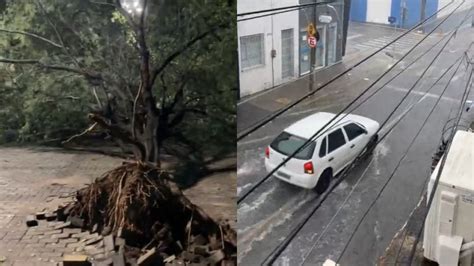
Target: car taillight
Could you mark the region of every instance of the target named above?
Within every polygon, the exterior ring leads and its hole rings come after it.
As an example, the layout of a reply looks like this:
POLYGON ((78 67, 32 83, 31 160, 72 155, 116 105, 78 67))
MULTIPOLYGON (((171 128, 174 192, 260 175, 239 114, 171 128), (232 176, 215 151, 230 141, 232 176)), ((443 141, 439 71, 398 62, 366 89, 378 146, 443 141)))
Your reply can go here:
POLYGON ((308 174, 313 174, 314 172, 314 170, 312 162, 308 162, 304 164, 304 172, 308 174))
POLYGON ((270 151, 269 147, 266 147, 265 154, 266 158, 269 158, 270 152, 270 151))

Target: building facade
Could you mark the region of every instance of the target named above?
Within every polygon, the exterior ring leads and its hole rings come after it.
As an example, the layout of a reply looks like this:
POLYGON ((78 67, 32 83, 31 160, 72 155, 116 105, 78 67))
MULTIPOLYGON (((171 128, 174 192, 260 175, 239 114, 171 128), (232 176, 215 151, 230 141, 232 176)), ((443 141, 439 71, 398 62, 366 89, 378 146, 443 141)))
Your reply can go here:
MULTIPOLYGON (((422 20, 422 6, 424 6, 424 12, 425 18, 431 15, 452 1, 453 0, 352 0, 350 15, 350 21, 377 23, 382 24, 391 24, 395 26, 403 28, 411 28, 422 20), (395 17, 395 23, 390 23, 388 20, 389 17, 395 17)), ((443 11, 437 14, 437 17, 442 17, 449 13, 449 10, 443 11)), ((465 10, 471 7, 467 4, 462 6, 459 10, 465 10)))
MULTIPOLYGON (((275 11, 266 13, 237 17, 239 66, 240 98, 249 95, 292 81, 310 72, 310 49, 307 44, 306 31, 309 23, 315 23, 321 38, 317 45, 315 69, 325 68, 342 60, 346 31, 343 29, 348 16, 344 16, 344 0, 334 0, 331 4, 327 4, 295 9, 288 12, 275 11), (258 17, 270 13, 279 13, 269 16, 258 17), (260 18, 247 19, 254 17, 260 18)), ((251 12, 299 5, 316 2, 314 0, 237 0, 237 13, 241 14, 251 12)))
MULTIPOLYGON (((240 93, 241 97, 255 93, 275 86, 291 80, 297 78, 298 60, 298 40, 295 35, 298 29, 298 12, 287 12, 280 14, 247 20, 238 22, 238 39, 239 59, 240 93)), ((299 0, 237 0, 237 14, 289 6, 297 5, 299 0)), ((244 18, 251 17, 260 15, 250 15, 252 16, 239 17, 238 20, 244 18)))

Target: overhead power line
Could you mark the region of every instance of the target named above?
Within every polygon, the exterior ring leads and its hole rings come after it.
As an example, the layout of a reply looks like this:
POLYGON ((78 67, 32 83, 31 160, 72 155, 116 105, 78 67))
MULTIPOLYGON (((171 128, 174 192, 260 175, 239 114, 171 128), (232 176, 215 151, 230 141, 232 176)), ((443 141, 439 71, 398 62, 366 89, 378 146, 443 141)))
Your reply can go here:
POLYGON ((255 19, 269 16, 273 16, 276 15, 290 12, 297 11, 303 8, 295 8, 293 9, 289 9, 281 11, 268 14, 266 14, 258 16, 251 17, 239 19, 236 21, 239 22, 246 21, 255 19))
MULTIPOLYGON (((464 56, 460 56, 438 79, 423 95, 427 95, 435 86, 457 63, 458 65, 443 90, 441 94, 437 99, 426 119, 424 121, 420 129, 410 144, 407 150, 403 156, 400 160, 396 168, 392 172, 386 183, 387 184, 391 180, 395 173, 398 169, 402 160, 403 160, 413 144, 415 138, 416 139, 428 120, 434 110, 440 101, 448 87, 451 81, 458 70, 464 56)), ((347 201, 352 194, 352 191, 358 186, 358 182, 353 188, 350 194, 346 198, 343 204, 341 204, 339 208, 337 213, 333 216, 331 221, 324 227, 326 231, 328 229, 339 212, 344 206, 347 201)), ((305 258, 304 261, 309 257, 309 255, 319 242, 319 241, 325 234, 321 234, 316 242, 315 242, 305 258)), ((393 128, 396 127, 396 124, 391 127, 393 128)), ((361 220, 365 219, 365 216, 361 219, 361 220)), ((387 136, 391 130, 386 134, 387 136)), ((359 178, 362 179, 363 175, 359 178)), ((383 190, 386 185, 381 189, 383 190)), ((370 164, 366 167, 370 167, 370 164)), ((379 196, 377 196, 376 201, 379 196)), ((382 141, 378 141, 379 143, 382 141)), ((398 120, 401 121, 402 119, 398 120)))
MULTIPOLYGON (((237 136, 237 142, 248 136, 265 125, 301 102, 327 86, 344 75, 365 62, 371 58, 375 55, 400 39, 416 29, 421 25, 425 23, 432 18, 449 6, 453 3, 450 2, 434 13, 405 32, 401 34, 397 37, 380 48, 376 50, 367 56, 344 71, 338 74, 322 85, 315 90, 308 93, 294 102, 279 110, 270 115, 253 125, 246 129, 242 133, 237 136)), ((462 0, 461 4, 465 2, 465 0, 462 0)))
POLYGON ((328 1, 317 1, 314 3, 302 4, 289 6, 274 8, 267 9, 263 10, 253 11, 243 13, 239 13, 238 12, 237 17, 252 15, 258 14, 271 12, 285 10, 299 8, 305 8, 320 5, 327 4, 335 2, 335 0, 330 0, 328 1))
MULTIPOLYGON (((327 192, 324 195, 324 196, 312 210, 308 214, 294 229, 281 244, 281 245, 276 248, 265 261, 266 262, 268 261, 267 265, 271 265, 278 257, 284 250, 294 238, 297 234, 309 220, 316 211, 321 205, 335 186, 340 183, 344 179, 348 172, 357 160, 356 158, 341 174, 341 177, 338 178, 338 182, 327 192)), ((405 95, 402 99, 393 110, 390 114, 388 118, 384 121, 377 132, 378 133, 388 121, 390 118, 401 105, 406 98, 408 96, 435 61, 439 56, 449 42, 450 37, 443 47, 437 54, 411 88, 407 91, 405 95)), ((390 133, 393 127, 377 142, 377 144, 390 133)), ((355 157, 358 158, 362 155, 362 152, 355 157)), ((451 35, 451 37, 454 36, 454 31, 451 35)), ((442 24, 441 22, 438 26, 442 24)))
MULTIPOLYGON (((398 162, 395 168, 391 173, 391 174, 382 187, 382 188, 376 196, 376 197, 369 206, 369 207, 364 214, 357 224, 355 228, 352 232, 342 251, 337 260, 339 262, 359 228, 362 223, 365 219, 370 211, 378 200, 387 186, 390 182, 401 165, 401 164, 408 154, 408 153, 424 127, 431 116, 435 108, 438 104, 440 100, 456 73, 458 69, 461 66, 462 60, 449 80, 446 86, 441 94, 438 98, 435 104, 432 108, 414 137, 412 139, 407 149, 403 155, 398 162)), ((461 58, 465 58, 464 56, 461 58)), ((462 102, 461 105, 462 107, 462 102)))
POLYGON ((445 153, 445 154, 440 162, 440 166, 433 185, 432 190, 428 198, 427 204, 426 211, 423 217, 419 231, 418 231, 411 250, 409 258, 409 266, 412 263, 416 249, 424 227, 428 213, 434 199, 435 193, 439 184, 440 177, 444 168, 445 163, 451 147, 452 141, 457 130, 462 115, 464 103, 468 96, 472 88, 471 80, 474 70, 472 67, 472 64, 470 64, 471 68, 470 74, 467 80, 464 94, 461 100, 461 104, 457 116, 457 120, 455 124, 456 125, 451 132, 445 153))
POLYGON ((294 152, 290 155, 272 170, 263 178, 261 179, 253 186, 242 195, 237 201, 238 205, 251 193, 259 186, 269 178, 279 169, 284 165, 316 138, 318 137, 320 133, 324 130, 329 130, 328 125, 332 124, 337 118, 338 120, 336 123, 342 119, 348 114, 343 114, 348 108, 358 100, 366 93, 379 81, 393 69, 397 65, 405 58, 419 45, 448 19, 465 1, 462 1, 460 5, 459 5, 434 28, 417 43, 393 65, 385 71, 359 95, 354 99, 333 118, 329 121, 319 130, 314 134, 307 140, 294 152))

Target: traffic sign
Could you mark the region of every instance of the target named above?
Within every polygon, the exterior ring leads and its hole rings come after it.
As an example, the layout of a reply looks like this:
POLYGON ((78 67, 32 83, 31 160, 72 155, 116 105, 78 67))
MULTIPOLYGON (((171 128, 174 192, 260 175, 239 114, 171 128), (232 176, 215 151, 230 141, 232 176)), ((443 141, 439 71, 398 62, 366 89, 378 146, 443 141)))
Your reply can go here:
POLYGON ((307 41, 309 47, 314 48, 316 47, 317 43, 316 37, 312 36, 308 36, 307 41))

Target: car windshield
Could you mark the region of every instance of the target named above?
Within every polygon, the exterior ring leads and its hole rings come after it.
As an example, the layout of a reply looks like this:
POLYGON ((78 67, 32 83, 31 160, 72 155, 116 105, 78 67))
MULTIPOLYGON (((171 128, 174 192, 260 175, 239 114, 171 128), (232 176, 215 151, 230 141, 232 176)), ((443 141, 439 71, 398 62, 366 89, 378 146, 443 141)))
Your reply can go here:
MULTIPOLYGON (((291 155, 301 146, 307 141, 306 139, 296 136, 290 134, 286 132, 282 132, 271 144, 271 148, 282 154, 287 155, 291 155)), ((302 150, 294 156, 294 158, 307 160, 311 158, 313 154, 316 144, 313 140, 302 150)))

